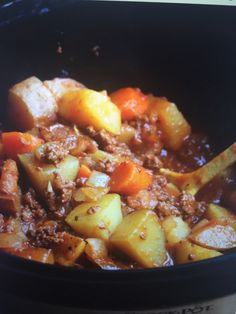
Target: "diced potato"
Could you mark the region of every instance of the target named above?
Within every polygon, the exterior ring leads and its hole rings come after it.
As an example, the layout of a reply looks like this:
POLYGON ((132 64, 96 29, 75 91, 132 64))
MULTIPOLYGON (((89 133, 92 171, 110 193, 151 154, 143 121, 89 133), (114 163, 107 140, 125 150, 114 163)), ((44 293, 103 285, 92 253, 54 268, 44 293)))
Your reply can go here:
POLYGON ((189 241, 184 240, 176 244, 172 253, 173 253, 173 257, 175 262, 180 264, 203 260, 223 255, 221 253, 215 250, 207 249, 189 242, 189 241))
POLYGON ((234 248, 236 247, 236 232, 235 227, 231 225, 228 221, 218 220, 212 220, 205 226, 192 233, 189 239, 193 242, 201 246, 212 249, 219 250, 224 250, 234 248))
POLYGON ((2 251, 27 259, 37 261, 42 263, 53 264, 54 264, 54 257, 51 249, 39 248, 28 248, 20 249, 6 248, 2 251))
POLYGON ((115 248, 122 251, 134 260, 144 267, 155 267, 163 265, 167 257, 165 245, 165 238, 163 230, 157 216, 153 211, 143 210, 133 212, 126 216, 113 234, 110 239, 110 244, 115 248))
POLYGON ((20 196, 21 198, 20 191, 18 185, 19 174, 16 162, 10 159, 7 159, 4 163, 1 171, 0 182, 0 212, 2 212, 9 215, 13 215, 15 216, 19 213, 21 209, 20 202, 20 196))
POLYGON ((73 197, 75 201, 80 202, 90 202, 97 201, 103 196, 109 192, 109 188, 105 188, 97 187, 98 188, 90 187, 82 187, 78 189, 76 189, 73 193, 73 197))
POLYGON ((80 90, 67 93, 60 99, 59 104, 59 114, 65 119, 71 122, 80 126, 86 126, 91 125, 97 130, 104 129, 114 134, 119 134, 121 126, 121 116, 120 111, 116 105, 112 103, 107 95, 92 90, 86 89, 82 89, 80 90))
POLYGON ((173 150, 178 150, 182 145, 185 138, 190 135, 191 131, 191 127, 186 120, 175 104, 168 101, 164 98, 155 97, 151 102, 148 110, 149 114, 157 113, 158 118, 160 122, 162 133, 163 131, 163 138, 165 146, 173 150))
POLYGON ((91 187, 99 187, 106 188, 108 185, 108 181, 109 183, 110 178, 107 174, 97 171, 92 171, 91 175, 90 176, 86 182, 85 185, 91 187))
POLYGON ((170 216, 166 218, 165 218, 162 223, 162 226, 164 230, 168 246, 169 245, 173 245, 180 241, 184 239, 189 235, 191 230, 187 223, 183 221, 184 220, 180 217, 170 216))
POLYGON ((71 228, 80 234, 87 237, 94 237, 102 239, 107 240, 122 220, 121 203, 120 196, 117 194, 107 194, 99 199, 99 201, 95 202, 85 203, 78 206, 70 212, 66 218, 66 222, 71 226, 71 228))
POLYGON ((112 260, 108 255, 108 252, 105 241, 100 239, 94 238, 89 238, 87 239, 86 240, 87 244, 86 245, 85 252, 89 260, 103 269, 109 270, 113 269, 119 269, 119 268, 112 260))
POLYGON ((35 189, 42 194, 45 192, 48 186, 48 183, 54 179, 54 173, 58 173, 63 179, 68 180, 74 181, 77 175, 79 168, 79 163, 78 158, 73 156, 69 155, 62 161, 56 165, 48 164, 44 164, 38 161, 34 156, 34 154, 22 154, 18 155, 19 159, 35 189))
POLYGON ((22 232, 17 232, 19 233, 0 233, 0 248, 10 248, 8 247, 15 248, 22 248, 22 247, 26 241, 27 240, 25 236, 22 232))
POLYGON ((63 242, 56 245, 53 249, 55 261, 56 262, 61 265, 68 266, 72 266, 75 262, 81 255, 84 251, 85 247, 85 242, 82 238, 74 236, 64 231, 61 235, 63 240, 63 242))
POLYGON ((43 83, 51 92, 54 96, 57 101, 66 93, 72 91, 81 90, 79 89, 85 88, 85 86, 75 80, 68 78, 53 78, 55 79, 43 81, 43 83))
POLYGON ((43 125, 48 125, 53 122, 56 118, 57 106, 55 99, 51 92, 47 89, 39 79, 35 77, 31 77, 13 86, 9 91, 9 110, 10 120, 12 124, 20 130, 30 130, 36 126, 43 125))
POLYGON ((207 210, 205 214, 206 218, 210 220, 213 219, 231 219, 236 220, 236 215, 235 215, 231 212, 225 208, 221 206, 214 204, 209 204, 207 208, 207 210))
POLYGON ((135 129, 131 126, 127 124, 122 124, 120 134, 118 137, 118 140, 121 142, 126 143, 128 144, 134 136, 135 134, 135 129))

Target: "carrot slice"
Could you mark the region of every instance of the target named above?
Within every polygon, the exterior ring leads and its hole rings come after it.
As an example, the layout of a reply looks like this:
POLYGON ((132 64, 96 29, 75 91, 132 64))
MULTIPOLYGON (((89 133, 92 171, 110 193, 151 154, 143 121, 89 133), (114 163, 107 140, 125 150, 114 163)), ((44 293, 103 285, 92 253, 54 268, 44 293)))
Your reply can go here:
POLYGON ((43 140, 33 136, 32 135, 28 133, 14 132, 5 132, 7 133, 2 133, 2 139, 4 154, 5 154, 7 158, 11 158, 12 159, 17 160, 17 154, 33 152, 34 150, 44 142, 43 140))
POLYGON ((130 195, 138 193, 141 190, 148 188, 152 181, 152 176, 150 172, 141 166, 131 161, 126 161, 124 162, 123 162, 119 165, 117 167, 114 171, 111 176, 110 185, 111 192, 114 192, 127 195, 130 195))
POLYGON ((121 112, 122 121, 123 120, 130 120, 144 113, 146 110, 148 106, 148 97, 142 93, 140 89, 136 88, 132 88, 128 87, 129 88, 123 88, 116 91, 110 94, 111 101, 115 104, 117 105, 121 112))
POLYGON ((91 171, 86 165, 81 165, 81 166, 78 173, 78 178, 89 178, 92 172, 91 171))

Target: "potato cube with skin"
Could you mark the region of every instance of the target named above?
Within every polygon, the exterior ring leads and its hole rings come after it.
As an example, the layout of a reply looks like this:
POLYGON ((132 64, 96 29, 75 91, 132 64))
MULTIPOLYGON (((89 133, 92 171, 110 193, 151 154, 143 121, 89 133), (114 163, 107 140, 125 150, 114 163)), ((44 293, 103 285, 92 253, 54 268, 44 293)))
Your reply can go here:
POLYGON ((219 256, 223 255, 221 253, 215 250, 204 248, 195 244, 188 242, 190 241, 183 240, 175 245, 172 254, 173 257, 175 262, 180 264, 203 260, 219 256))
POLYGON ((78 91, 67 92, 60 100, 59 103, 59 115, 68 121, 75 124, 79 126, 86 126, 91 125, 97 130, 104 129, 114 134, 119 134, 121 127, 121 115, 120 111, 116 105, 111 102, 109 98, 106 94, 97 92, 93 90, 87 89, 82 89, 78 91))
POLYGON ((57 105, 54 97, 50 91, 44 86, 42 81, 35 77, 31 77, 13 86, 9 91, 9 113, 12 124, 20 130, 29 130, 37 126, 44 125, 48 125, 56 120, 57 105))
POLYGON ((207 210, 205 214, 206 218, 210 220, 213 219, 232 219, 236 221, 236 215, 231 212, 225 208, 221 206, 214 204, 209 204, 207 208, 207 210))
POLYGON ((66 218, 66 222, 70 225, 71 228, 79 234, 86 237, 94 237, 102 239, 107 240, 121 222, 122 221, 121 202, 119 194, 107 194, 95 202, 84 203, 78 206, 71 211, 66 218))
POLYGON ((73 156, 69 155, 62 161, 56 165, 43 163, 39 161, 35 158, 34 154, 28 153, 30 154, 22 154, 18 155, 20 161, 32 184, 37 191, 42 194, 47 190, 49 182, 52 182, 54 178, 54 173, 58 173, 64 180, 74 181, 77 175, 79 168, 79 163, 78 158, 73 156))
POLYGON ((197 229, 197 231, 193 232, 189 238, 193 242, 203 247, 218 250, 222 250, 231 249, 236 247, 236 224, 226 220, 211 220, 209 223, 201 228, 197 229))
POLYGON ((167 256, 165 245, 165 236, 161 225, 157 216, 153 211, 143 210, 133 212, 126 216, 113 234, 110 238, 110 245, 116 249, 120 250, 127 255, 144 267, 153 267, 162 266, 166 260, 167 256))
POLYGON ((85 247, 85 242, 82 238, 74 236, 66 232, 62 232, 64 233, 61 233, 62 242, 55 245, 53 249, 54 256, 55 260, 58 264, 66 266, 70 266, 74 264, 77 259, 79 258, 84 251, 85 247))
POLYGON ((164 98, 154 97, 151 102, 148 110, 149 114, 156 113, 158 117, 160 124, 161 130, 163 134, 163 140, 166 147, 174 150, 178 150, 182 145, 185 138, 191 134, 191 128, 181 112, 180 112, 175 104, 168 101, 164 98))
POLYGON ((55 79, 43 81, 43 83, 51 92, 54 96, 57 101, 66 93, 70 91, 80 90, 81 89, 85 88, 85 86, 75 80, 68 78, 53 78, 55 79))
POLYGON ((166 218, 165 218, 162 223, 162 226, 164 230, 168 246, 169 245, 173 245, 184 239, 189 235, 191 230, 187 223, 183 221, 184 220, 180 217, 170 216, 166 218))

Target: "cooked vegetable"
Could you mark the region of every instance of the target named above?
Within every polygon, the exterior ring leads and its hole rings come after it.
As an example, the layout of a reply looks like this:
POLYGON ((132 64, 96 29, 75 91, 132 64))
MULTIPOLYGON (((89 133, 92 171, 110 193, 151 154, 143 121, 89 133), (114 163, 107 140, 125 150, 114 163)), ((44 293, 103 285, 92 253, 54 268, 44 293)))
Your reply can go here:
POLYGON ((102 197, 96 202, 85 203, 78 206, 72 210, 66 218, 66 222, 70 225, 70 227, 81 235, 88 237, 94 237, 102 239, 107 240, 122 220, 121 203, 119 194, 108 194, 102 197))
POLYGON ((63 241, 60 243, 54 246, 53 251, 55 260, 58 264, 66 266, 70 266, 74 264, 84 251, 85 247, 85 242, 82 238, 74 236, 66 232, 59 234, 63 241))
POLYGON ((58 173, 63 179, 68 180, 74 181, 77 175, 79 168, 79 162, 77 158, 73 156, 69 155, 62 161, 56 165, 49 164, 45 164, 40 162, 35 158, 33 154, 23 154, 19 155, 19 159, 27 174, 32 184, 38 192, 39 191, 42 195, 47 189, 49 181, 53 181, 54 173, 58 173))
POLYGON ((173 245, 179 242, 184 239, 189 235, 191 230, 187 223, 183 221, 184 220, 180 217, 170 216, 166 218, 165 218, 162 223, 162 226, 164 230, 166 239, 168 245, 173 245))
POLYGON ((120 142, 127 143, 127 144, 131 141, 135 134, 135 129, 131 126, 127 124, 122 124, 121 128, 120 135, 118 135, 118 139, 120 142))
POLYGON ((166 259, 165 237, 160 223, 157 216, 153 211, 144 210, 140 210, 132 213, 126 216, 113 234, 110 238, 110 244, 117 249, 120 250, 129 256, 134 260, 144 267, 155 267, 162 266, 166 259))
POLYGON ((97 130, 104 129, 114 134, 120 134, 121 122, 120 111, 109 99, 106 95, 92 90, 86 89, 80 89, 82 90, 70 92, 64 95, 59 102, 59 114, 64 118, 70 122, 77 124, 79 126, 86 126, 91 125, 97 130))
POLYGON ((201 246, 212 249, 219 250, 223 250, 230 249, 236 247, 236 232, 235 228, 231 225, 230 225, 228 221, 220 220, 213 220, 209 222, 209 224, 199 229, 192 234, 191 233, 190 240, 193 242, 201 246))
POLYGON ((231 212, 223 207, 215 204, 209 204, 207 210, 205 214, 206 218, 210 220, 213 219, 219 219, 217 220, 223 219, 227 219, 231 220, 231 219, 236 221, 236 215, 231 212))
POLYGON ((66 93, 72 91, 76 91, 86 87, 84 85, 72 79, 66 78, 53 78, 55 79, 43 81, 43 83, 51 92, 54 96, 57 101, 66 93))
POLYGON ((2 133, 2 137, 3 149, 6 157, 12 159, 17 160, 17 154, 21 154, 25 153, 34 152, 36 148, 42 144, 43 140, 31 135, 31 134, 27 133, 15 132, 5 132, 7 133, 2 133))
POLYGON ((122 121, 123 120, 130 120, 142 114, 147 110, 148 104, 148 100, 147 96, 142 93, 140 89, 136 88, 132 88, 128 87, 129 88, 123 88, 116 91, 111 94, 110 95, 111 101, 115 104, 117 105, 121 112, 122 121))
POLYGON ((109 188, 95 187, 82 187, 78 189, 76 189, 73 193, 73 197, 75 201, 80 202, 92 202, 97 201, 103 196, 109 192, 109 188))
POLYGON ((36 261, 38 262, 50 264, 54 264, 54 257, 51 249, 39 248, 28 248, 20 249, 8 248, 4 248, 6 249, 2 249, 6 252, 23 258, 36 261))
POLYGON ((99 187, 106 188, 110 179, 110 177, 104 173, 96 171, 92 171, 91 175, 90 176, 86 182, 86 186, 95 187, 99 187))
POLYGON ((126 161, 124 162, 123 162, 119 165, 117 167, 111 175, 110 186, 112 192, 128 195, 136 194, 137 193, 141 190, 148 188, 152 181, 152 176, 148 170, 137 164, 131 161, 126 161))
POLYGON ((181 263, 179 264, 203 260, 205 259, 217 257, 222 255, 221 253, 215 250, 204 248, 195 244, 191 243, 188 241, 184 240, 176 244, 173 251, 173 256, 176 263, 181 263))
POLYGON ((16 127, 21 130, 29 130, 36 126, 43 125, 48 125, 56 119, 57 105, 54 97, 51 92, 47 89, 39 79, 35 77, 31 77, 13 86, 9 91, 9 110, 10 120, 12 124, 16 127))
POLYGON ((191 128, 186 120, 175 104, 168 101, 164 98, 154 97, 149 105, 148 111, 149 115, 156 113, 160 122, 161 129, 163 134, 163 138, 165 146, 175 151, 179 149, 182 145, 185 138, 189 136, 191 132, 191 128))
POLYGON ((16 232, 12 233, 0 233, 0 248, 14 248, 18 249, 22 248, 27 240, 26 236, 21 232, 16 233, 16 232))
POLYGON ((218 155, 204 166, 192 172, 188 173, 178 173, 164 168, 160 169, 161 174, 165 175, 170 181, 176 185, 182 190, 186 190, 192 194, 196 194, 202 187, 216 176, 221 174, 222 172, 236 161, 236 143, 234 143, 224 151, 218 155))
POLYGON ((108 255, 108 252, 105 241, 100 239, 94 238, 90 238, 86 239, 87 244, 86 245, 85 252, 89 260, 103 269, 110 270, 119 269, 119 268, 112 260, 108 255))
POLYGON ((91 171, 86 165, 81 165, 78 173, 78 178, 89 178, 92 172, 91 171))
POLYGON ((14 216, 21 211, 20 210, 20 193, 18 185, 19 174, 18 171, 15 161, 9 159, 7 160, 6 160, 3 166, 0 181, 0 211, 14 216))

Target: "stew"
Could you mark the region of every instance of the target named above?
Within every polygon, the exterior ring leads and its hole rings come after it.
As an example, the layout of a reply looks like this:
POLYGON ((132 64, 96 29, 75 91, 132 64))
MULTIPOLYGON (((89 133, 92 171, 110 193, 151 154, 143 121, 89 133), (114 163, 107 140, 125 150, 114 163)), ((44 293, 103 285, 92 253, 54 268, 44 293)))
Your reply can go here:
POLYGON ((8 130, 1 130, 0 151, 0 250, 20 257, 45 263, 82 268, 100 268, 109 270, 159 267, 202 260, 219 256, 236 248, 236 180, 234 164, 236 160, 236 142, 216 157, 206 135, 192 132, 191 126, 175 104, 165 98, 143 93, 140 89, 131 87, 122 88, 108 95, 106 91, 95 92, 75 80, 56 78, 52 80, 42 81, 35 77, 31 77, 10 88, 8 109, 9 115, 8 130))

